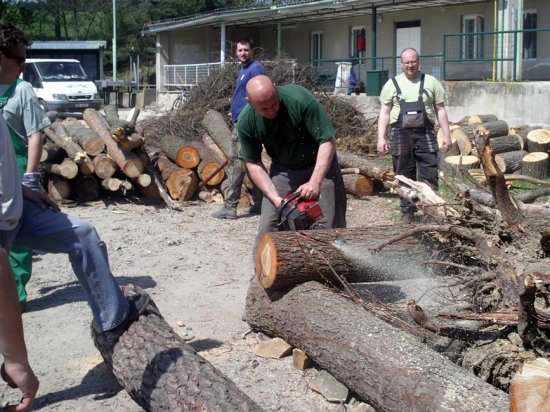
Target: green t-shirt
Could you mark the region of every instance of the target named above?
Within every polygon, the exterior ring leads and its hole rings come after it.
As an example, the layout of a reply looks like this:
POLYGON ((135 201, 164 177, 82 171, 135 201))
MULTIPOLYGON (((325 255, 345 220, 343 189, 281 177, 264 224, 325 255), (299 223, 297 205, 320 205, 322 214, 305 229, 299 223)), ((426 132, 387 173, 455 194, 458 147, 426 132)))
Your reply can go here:
POLYGON ((245 161, 257 163, 261 160, 262 145, 264 146, 268 155, 278 164, 292 168, 303 168, 311 166, 315 163, 319 145, 334 138, 334 128, 327 114, 312 93, 300 86, 291 84, 277 87, 280 106, 276 117, 272 120, 261 117, 250 105, 245 106, 239 117, 237 125, 238 135, 241 146, 242 157, 245 161))
MULTIPOLYGON (((435 124, 435 118, 434 105, 444 103, 445 99, 445 92, 439 81, 433 76, 426 74, 424 82, 424 89, 427 93, 423 93, 423 99, 425 106, 428 119, 435 124)), ((390 116, 390 124, 397 122, 400 110, 399 100, 397 97, 397 91, 391 79, 389 79, 382 88, 380 95, 380 103, 386 105, 392 105, 390 116)), ((404 72, 396 76, 396 80, 401 90, 406 102, 412 102, 418 100, 420 82, 421 78, 420 74, 414 81, 408 80, 404 72)))

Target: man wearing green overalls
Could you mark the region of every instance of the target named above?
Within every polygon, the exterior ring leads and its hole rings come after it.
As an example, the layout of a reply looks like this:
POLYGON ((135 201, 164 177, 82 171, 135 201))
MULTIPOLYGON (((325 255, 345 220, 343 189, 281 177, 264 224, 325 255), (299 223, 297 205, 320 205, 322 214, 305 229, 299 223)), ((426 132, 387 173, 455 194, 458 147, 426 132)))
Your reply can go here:
MULTIPOLYGON (((16 154, 19 171, 23 184, 33 190, 40 191, 40 180, 39 165, 42 149, 42 130, 50 125, 50 121, 40 106, 37 97, 30 84, 18 78, 21 73, 25 68, 26 48, 31 42, 29 36, 14 25, 6 22, 0 22, 0 63, 3 68, 0 75, 0 109, 8 125, 10 135, 16 154)), ((32 250, 20 247, 13 247, 10 252, 9 259, 17 284, 20 304, 24 310, 27 296, 25 286, 30 278, 32 270, 32 250)))

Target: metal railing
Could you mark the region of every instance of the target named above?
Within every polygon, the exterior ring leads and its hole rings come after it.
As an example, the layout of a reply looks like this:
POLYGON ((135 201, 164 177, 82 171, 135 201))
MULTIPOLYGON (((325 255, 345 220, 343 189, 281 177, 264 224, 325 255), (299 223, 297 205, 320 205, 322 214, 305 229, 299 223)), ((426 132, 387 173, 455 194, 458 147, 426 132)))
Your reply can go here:
POLYGON ((180 65, 164 65, 164 87, 191 88, 197 85, 203 78, 208 77, 213 70, 218 70, 221 66, 221 62, 217 62, 213 63, 194 64, 180 65))
POLYGON ((550 56, 541 57, 543 48, 536 45, 548 44, 550 40, 550 29, 526 29, 520 30, 466 33, 445 34, 443 40, 443 79, 448 80, 513 80, 550 80, 550 56))

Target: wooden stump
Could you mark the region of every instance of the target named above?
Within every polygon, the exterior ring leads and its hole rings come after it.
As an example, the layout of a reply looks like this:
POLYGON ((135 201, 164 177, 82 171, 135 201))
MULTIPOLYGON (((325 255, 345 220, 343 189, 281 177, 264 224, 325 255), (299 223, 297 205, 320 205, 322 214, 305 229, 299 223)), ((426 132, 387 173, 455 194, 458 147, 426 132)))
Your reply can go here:
POLYGON ((117 169, 115 161, 107 154, 101 154, 93 158, 95 169, 95 174, 101 179, 107 179, 113 176, 117 169))
POLYGON ((383 411, 507 411, 509 407, 508 395, 478 378, 469 371, 453 363, 428 347, 414 336, 383 321, 356 303, 342 296, 338 290, 325 287, 316 282, 305 283, 288 290, 275 292, 265 291, 255 278, 250 285, 247 296, 246 310, 247 322, 256 330, 280 337, 293 346, 304 351, 313 361, 378 410, 383 411))
MULTIPOLYGON (((136 321, 132 323, 113 348, 107 345, 102 334, 98 334, 92 326, 92 337, 95 345, 112 371, 117 380, 137 404, 146 411, 167 411, 171 412, 196 411, 213 411, 217 412, 236 411, 258 412, 262 410, 232 382, 180 338, 166 322, 152 300, 150 305, 144 314, 136 321)), ((128 295, 141 290, 137 287, 125 286, 124 294, 128 295)))
POLYGON ((498 166, 502 173, 507 173, 509 174, 520 170, 522 166, 522 160, 525 155, 527 155, 527 152, 523 150, 509 152, 501 153, 495 156, 495 160, 498 166), (504 169, 501 168, 504 167, 504 169))
POLYGON ((549 176, 549 157, 548 153, 542 152, 531 152, 526 155, 522 158, 521 173, 524 175, 543 180, 549 176))
POLYGON ((453 177, 462 177, 461 168, 465 170, 479 168, 479 160, 477 156, 460 156, 449 156, 445 158, 441 165, 442 171, 447 175, 453 177))
POLYGON ((199 173, 201 181, 205 183, 202 186, 206 184, 213 186, 220 184, 223 180, 225 176, 225 172, 224 172, 223 168, 227 161, 222 164, 215 162, 210 162, 203 165, 199 173))
POLYGON ((198 149, 192 146, 183 146, 177 151, 176 158, 176 163, 178 166, 190 169, 197 167, 201 161, 201 157, 198 149))
POLYGON ((476 126, 463 126, 455 129, 451 131, 451 139, 455 141, 459 148, 461 155, 465 156, 470 154, 472 150, 472 143, 476 126))
POLYGON ((374 191, 374 182, 371 177, 365 176, 358 174, 344 174, 343 177, 346 193, 350 194, 357 197, 370 196, 374 191))
POLYGON ((550 130, 542 129, 537 129, 530 131, 527 135, 527 148, 529 152, 543 152, 550 153, 550 130))
POLYGON ((426 275, 429 270, 419 267, 421 261, 430 259, 431 248, 414 238, 408 238, 378 252, 372 250, 385 239, 401 232, 401 226, 382 226, 367 228, 312 230, 306 231, 270 232, 263 235, 256 246, 255 272, 263 287, 273 289, 281 289, 311 280, 337 282, 333 270, 351 282, 361 282, 412 278, 426 275))

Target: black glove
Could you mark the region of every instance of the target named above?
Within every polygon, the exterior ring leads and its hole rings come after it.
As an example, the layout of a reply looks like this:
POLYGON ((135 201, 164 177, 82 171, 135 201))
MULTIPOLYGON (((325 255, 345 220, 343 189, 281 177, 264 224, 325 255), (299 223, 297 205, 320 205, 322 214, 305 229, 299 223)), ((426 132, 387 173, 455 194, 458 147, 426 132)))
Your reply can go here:
POLYGON ((41 188, 40 183, 41 177, 41 173, 35 172, 33 173, 25 173, 22 179, 22 184, 31 190, 39 192, 41 188))

